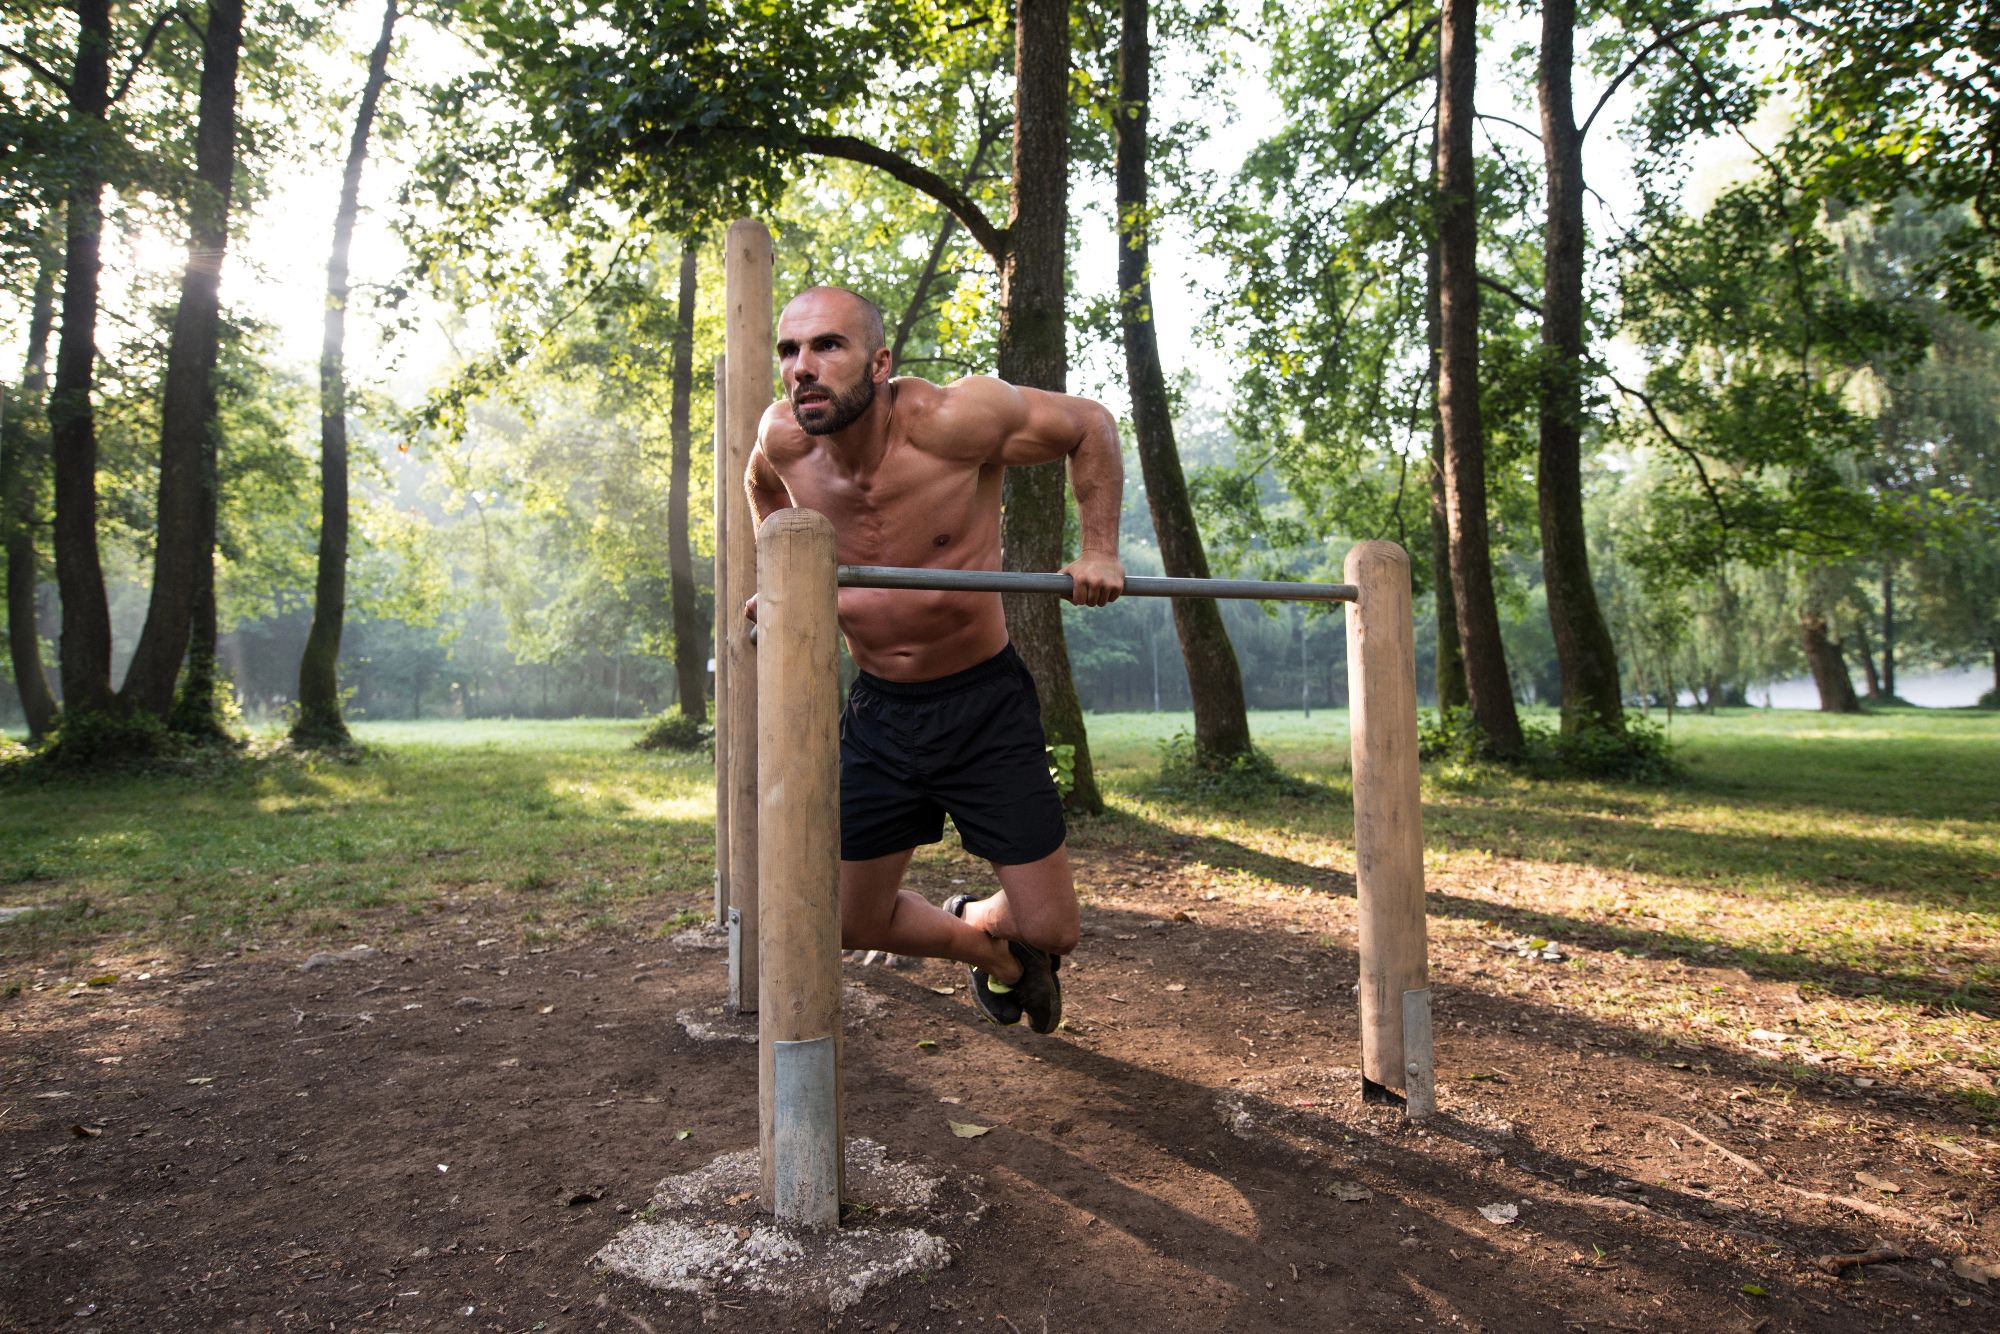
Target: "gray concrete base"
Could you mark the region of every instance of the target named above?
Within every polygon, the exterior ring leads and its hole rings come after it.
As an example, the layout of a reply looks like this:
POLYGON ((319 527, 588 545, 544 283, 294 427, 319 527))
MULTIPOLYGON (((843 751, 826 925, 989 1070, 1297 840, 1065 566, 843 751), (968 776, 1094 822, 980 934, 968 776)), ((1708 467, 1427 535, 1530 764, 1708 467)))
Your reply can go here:
MULTIPOLYGON (((860 1214, 838 1229, 813 1230, 776 1223, 756 1209, 760 1165, 755 1150, 722 1155, 696 1171, 665 1179, 641 1220, 617 1235, 592 1258, 592 1264, 659 1289, 694 1294, 710 1307, 730 1293, 755 1292, 840 1313, 871 1290, 904 1275, 945 1268, 951 1261, 947 1242, 918 1227, 898 1225, 898 1220, 940 1221, 943 1177, 908 1163, 889 1163, 882 1145, 860 1138, 847 1144, 846 1196, 860 1214)), ((969 1222, 985 1212, 983 1207, 965 1214, 969 1222)))

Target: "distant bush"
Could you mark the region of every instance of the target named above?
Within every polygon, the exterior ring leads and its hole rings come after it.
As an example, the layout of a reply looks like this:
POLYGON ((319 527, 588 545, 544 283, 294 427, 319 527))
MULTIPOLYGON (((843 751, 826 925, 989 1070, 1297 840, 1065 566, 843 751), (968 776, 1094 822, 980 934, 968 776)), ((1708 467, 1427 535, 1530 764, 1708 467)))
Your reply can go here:
POLYGON ((713 727, 676 710, 655 717, 634 745, 639 750, 693 752, 711 749, 714 738, 713 727))
POLYGON ((1604 778, 1659 786, 1685 778, 1686 770, 1672 755, 1672 748, 1662 727, 1648 718, 1627 716, 1623 733, 1593 727, 1569 733, 1535 722, 1523 722, 1524 750, 1519 756, 1505 757, 1495 754, 1468 708, 1460 707, 1438 712, 1423 710, 1419 716, 1419 759, 1461 765, 1499 763, 1538 778, 1604 778))
POLYGON ((1313 800, 1324 799, 1327 790, 1288 774, 1254 745, 1248 753, 1221 757, 1199 747, 1194 738, 1183 731, 1161 745, 1161 767, 1152 789, 1165 796, 1205 801, 1242 801, 1281 796, 1313 800))

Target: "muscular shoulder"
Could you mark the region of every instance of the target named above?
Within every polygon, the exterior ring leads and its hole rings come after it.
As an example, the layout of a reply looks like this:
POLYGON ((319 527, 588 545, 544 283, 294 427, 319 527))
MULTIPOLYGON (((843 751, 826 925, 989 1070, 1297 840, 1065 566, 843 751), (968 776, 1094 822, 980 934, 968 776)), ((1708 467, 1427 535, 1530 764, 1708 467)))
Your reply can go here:
POLYGON ((929 452, 984 461, 998 450, 1028 417, 1027 404, 1020 390, 992 376, 968 376, 942 386, 911 378, 897 380, 896 417, 908 440, 929 452))

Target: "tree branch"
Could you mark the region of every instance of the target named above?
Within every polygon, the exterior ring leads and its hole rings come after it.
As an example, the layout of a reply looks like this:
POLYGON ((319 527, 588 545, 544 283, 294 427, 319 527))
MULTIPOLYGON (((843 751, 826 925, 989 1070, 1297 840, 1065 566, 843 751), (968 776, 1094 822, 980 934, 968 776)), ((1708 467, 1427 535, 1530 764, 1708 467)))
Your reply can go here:
POLYGON ((13 59, 27 69, 34 75, 62 92, 67 98, 71 93, 71 85, 53 72, 49 70, 25 52, 13 47, 0 45, 0 51, 13 59))
POLYGON ((1493 278, 1482 273, 1477 275, 1477 283, 1504 296, 1526 311, 1539 317, 1544 313, 1540 305, 1521 295, 1493 278))
MULTIPOLYGON (((178 16, 192 28, 192 23, 179 8, 175 7, 164 11, 156 17, 143 38, 115 93, 111 96, 109 104, 114 105, 127 93, 139 69, 147 58, 154 43, 170 20, 178 16)), ((196 30, 198 36, 205 36, 196 30)))
POLYGON ((1730 531, 1731 525, 1726 510, 1709 477, 1697 451, 1680 440, 1662 419, 1652 399, 1644 393, 1628 386, 1607 372, 1606 377, 1621 392, 1639 401, 1653 423, 1670 445, 1687 458, 1695 469, 1703 490, 1715 511, 1720 528, 1726 533, 1730 531))
POLYGON ((1496 121, 1521 131, 1540 144, 1542 138, 1540 134, 1517 122, 1505 117, 1483 113, 1475 113, 1476 119, 1496 121))
POLYGON ((1706 26, 1738 18, 1751 17, 1784 20, 1794 18, 1782 9, 1751 7, 1705 16, 1662 35, 1626 64, 1612 80, 1578 131, 1579 141, 1587 135, 1597 116, 1622 84, 1661 48, 1706 26))
POLYGON ((1008 230, 995 226, 976 202, 965 192, 936 174, 900 155, 851 135, 806 134, 799 137, 801 148, 816 155, 852 161, 875 168, 936 201, 947 209, 998 265, 1004 263, 1010 243, 1008 230))

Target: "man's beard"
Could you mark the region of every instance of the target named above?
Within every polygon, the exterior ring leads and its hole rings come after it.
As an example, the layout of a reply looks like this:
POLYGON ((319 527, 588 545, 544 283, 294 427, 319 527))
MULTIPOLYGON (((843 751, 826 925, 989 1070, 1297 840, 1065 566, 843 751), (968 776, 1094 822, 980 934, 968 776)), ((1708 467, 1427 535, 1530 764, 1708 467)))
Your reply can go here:
POLYGON ((836 433, 851 425, 870 408, 875 396, 875 387, 872 377, 864 373, 855 385, 844 391, 835 392, 829 400, 811 405, 816 415, 809 421, 799 400, 799 394, 808 388, 829 388, 822 383, 811 382, 794 386, 791 401, 797 423, 808 435, 821 436, 836 433))

